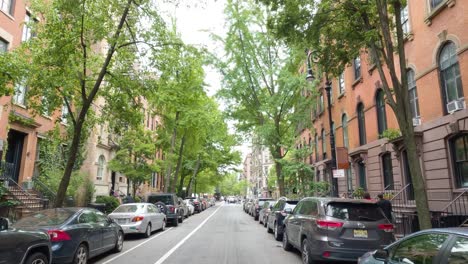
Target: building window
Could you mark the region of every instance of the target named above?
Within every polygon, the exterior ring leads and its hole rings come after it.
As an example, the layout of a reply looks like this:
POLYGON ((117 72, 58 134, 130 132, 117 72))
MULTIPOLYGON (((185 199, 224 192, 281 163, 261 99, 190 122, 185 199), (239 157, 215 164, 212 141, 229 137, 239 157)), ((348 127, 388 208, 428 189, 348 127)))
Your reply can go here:
POLYGON ((348 122, 346 114, 343 114, 342 119, 342 125, 343 137, 343 141, 344 147, 349 148, 349 144, 348 129, 348 122))
POLYGON ((391 153, 388 152, 383 155, 382 156, 383 177, 384 179, 384 189, 387 190, 393 190, 394 188, 393 168, 392 163, 391 153))
POLYGON ((68 120, 68 116, 69 112, 68 108, 65 102, 64 102, 61 109, 61 121, 63 124, 67 124, 68 120))
POLYGON ((14 0, 0 0, 0 10, 1 10, 11 15, 13 15, 13 6, 14 0))
POLYGON ((338 81, 339 85, 339 94, 343 94, 345 91, 345 85, 344 76, 344 72, 339 76, 338 80, 339 79, 338 81))
POLYGON ((324 99, 323 92, 320 93, 319 102, 319 107, 318 114, 321 114, 324 110, 324 99))
POLYGON ((433 9, 440 5, 444 0, 430 0, 431 9, 433 9))
POLYGON ((464 134, 455 138, 451 141, 453 157, 452 157, 454 164, 454 171, 456 180, 458 187, 468 187, 468 134, 464 134))
MULTIPOLYGON (((463 100, 464 96, 460 71, 458 60, 456 52, 456 45, 452 42, 448 42, 442 49, 439 56, 439 60, 440 74, 443 93, 444 100, 447 107, 449 103, 455 101, 463 100)), ((450 111, 448 107, 446 111, 450 111)))
POLYGON ((27 96, 26 97, 27 91, 27 86, 22 83, 17 83, 15 86, 13 100, 14 103, 18 105, 25 106, 26 106, 26 102, 27 96))
POLYGON ((358 57, 354 59, 353 64, 354 74, 355 80, 358 80, 361 76, 361 60, 359 56, 358 57))
POLYGON ((32 32, 31 23, 30 25, 31 19, 30 14, 26 12, 24 24, 23 26, 22 39, 23 42, 27 41, 33 36, 32 32))
POLYGON ((420 116, 418 99, 417 90, 415 79, 415 74, 413 70, 409 69, 407 72, 408 89, 409 93, 409 100, 412 116, 414 118, 419 118, 420 116))
POLYGON ((409 16, 408 9, 408 2, 406 6, 402 8, 400 15, 401 19, 402 29, 404 35, 408 35, 410 32, 409 16))
POLYGON ((325 129, 322 129, 321 133, 322 153, 323 159, 326 159, 327 158, 326 147, 326 134, 325 129))
POLYGON ((377 92, 376 97, 376 106, 377 114, 378 132, 380 136, 387 128, 387 122, 386 115, 385 102, 384 93, 380 88, 377 92))
POLYGON ((318 135, 316 134, 315 133, 314 142, 315 147, 314 145, 316 160, 317 161, 319 161, 318 145, 319 142, 318 141, 318 135))
POLYGON ((357 109, 358 128, 359 130, 359 139, 360 145, 364 145, 367 143, 366 140, 366 131, 365 120, 364 105, 361 103, 359 103, 357 109))
POLYGON ((0 39, 0 53, 3 53, 8 51, 8 45, 9 43, 5 40, 1 38, 0 39))
POLYGON ((105 157, 102 155, 100 155, 98 161, 97 175, 96 179, 99 181, 102 181, 103 179, 104 173, 105 161, 105 157))
POLYGON ((358 168, 359 182, 359 187, 364 188, 362 189, 367 190, 366 174, 366 170, 365 165, 361 160, 358 164, 358 168))

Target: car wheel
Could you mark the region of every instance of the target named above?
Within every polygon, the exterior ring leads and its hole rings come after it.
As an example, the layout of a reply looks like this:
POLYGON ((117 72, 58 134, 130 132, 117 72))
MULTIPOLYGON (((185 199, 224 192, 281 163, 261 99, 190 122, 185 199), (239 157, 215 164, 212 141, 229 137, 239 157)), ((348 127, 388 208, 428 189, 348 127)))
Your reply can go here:
POLYGON ((264 227, 267 227, 267 221, 264 217, 263 223, 264 227))
POLYGON ((310 255, 309 246, 307 240, 307 238, 306 238, 302 240, 301 255, 303 264, 313 264, 313 261, 310 255))
POLYGON ((163 231, 166 229, 166 220, 163 220, 162 226, 160 230, 163 231))
POLYGON ((286 251, 290 251, 292 249, 292 245, 289 242, 286 230, 285 229, 283 236, 283 241, 282 245, 284 250, 286 251))
POLYGON ((173 224, 176 228, 179 224, 178 219, 177 218, 173 220, 173 224))
POLYGON ((257 221, 259 220, 259 216, 258 215, 254 215, 254 220, 257 221))
POLYGON ((145 231, 144 236, 145 238, 149 238, 151 235, 151 224, 148 224, 145 231))
POLYGON ((263 223, 262 218, 261 220, 260 216, 258 220, 260 225, 264 224, 263 223))
POLYGON ((183 223, 184 217, 183 213, 178 220, 180 222, 178 223, 183 223))
POLYGON ((278 226, 275 222, 274 229, 274 237, 277 241, 281 241, 283 237, 281 236, 283 236, 282 232, 281 234, 278 226))
POLYGON ((267 222, 267 226, 266 226, 268 234, 269 233, 273 233, 273 232, 269 225, 269 222, 267 222))
POLYGON ((73 262, 73 264, 87 264, 88 258, 88 251, 87 247, 83 244, 80 244, 77 250, 76 250, 73 262))
POLYGON ((113 251, 116 253, 121 252, 123 250, 124 236, 123 232, 119 231, 117 237, 116 245, 115 246, 113 251))
POLYGON ((24 263, 27 264, 48 264, 49 262, 47 257, 44 253, 38 252, 31 254, 26 260, 24 263))

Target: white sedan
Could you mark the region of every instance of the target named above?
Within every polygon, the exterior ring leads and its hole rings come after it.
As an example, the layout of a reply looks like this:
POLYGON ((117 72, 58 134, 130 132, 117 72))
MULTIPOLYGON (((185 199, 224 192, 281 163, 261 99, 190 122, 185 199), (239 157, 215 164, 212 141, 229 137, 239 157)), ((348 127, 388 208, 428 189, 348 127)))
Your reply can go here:
POLYGON ((166 215, 160 212, 159 208, 154 205, 150 203, 130 203, 121 205, 114 210, 109 216, 114 221, 121 226, 125 234, 134 233, 140 233, 147 237, 151 236, 151 233, 156 230, 164 230, 166 226, 166 215))
POLYGON ((187 199, 183 201, 186 203, 188 210, 188 215, 193 215, 195 210, 195 208, 191 201, 189 200, 191 199, 187 199))

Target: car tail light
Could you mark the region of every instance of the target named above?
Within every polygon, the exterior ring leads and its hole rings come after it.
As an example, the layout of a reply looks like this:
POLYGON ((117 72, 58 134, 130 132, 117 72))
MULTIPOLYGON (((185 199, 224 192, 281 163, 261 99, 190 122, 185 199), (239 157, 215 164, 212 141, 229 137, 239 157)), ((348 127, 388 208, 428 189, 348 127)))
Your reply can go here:
POLYGON ((379 224, 378 227, 378 229, 382 230, 386 232, 392 232, 394 231, 394 227, 393 224, 379 224))
POLYGON ((323 257, 325 258, 329 258, 331 255, 332 254, 328 251, 324 251, 322 254, 323 257))
POLYGON ((70 235, 66 232, 62 230, 48 230, 48 234, 51 242, 55 242, 66 241, 71 240, 71 239, 70 235))
POLYGON ((317 220, 317 226, 320 228, 332 230, 334 230, 343 226, 344 223, 343 222, 331 221, 321 220, 317 220))
POLYGON ((169 206, 169 211, 172 213, 176 212, 175 211, 175 207, 171 206, 169 206))
POLYGON ((197 205, 200 203, 197 201, 195 201, 194 204, 197 205))
POLYGON ((133 222, 138 222, 143 220, 145 218, 142 216, 137 216, 133 218, 132 221, 133 222))

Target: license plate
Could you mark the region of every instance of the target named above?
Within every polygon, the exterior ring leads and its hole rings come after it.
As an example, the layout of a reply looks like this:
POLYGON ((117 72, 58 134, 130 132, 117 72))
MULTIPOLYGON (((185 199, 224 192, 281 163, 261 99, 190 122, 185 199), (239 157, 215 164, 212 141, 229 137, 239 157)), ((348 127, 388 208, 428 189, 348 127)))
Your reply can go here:
POLYGON ((365 230, 355 229, 354 232, 354 237, 359 238, 368 238, 368 234, 367 230, 365 230))
POLYGON ((117 219, 117 223, 120 224, 125 224, 126 223, 126 219, 117 219))

